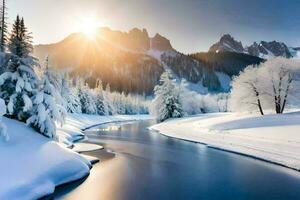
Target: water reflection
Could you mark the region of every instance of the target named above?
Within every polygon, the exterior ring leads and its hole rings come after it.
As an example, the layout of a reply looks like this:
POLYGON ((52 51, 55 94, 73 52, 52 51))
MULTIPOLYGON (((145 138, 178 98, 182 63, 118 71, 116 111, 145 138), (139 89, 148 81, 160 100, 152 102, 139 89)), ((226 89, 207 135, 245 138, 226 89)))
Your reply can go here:
POLYGON ((105 125, 107 126, 99 127, 97 128, 92 131, 99 132, 101 133, 102 132, 112 131, 116 131, 121 129, 121 126, 119 125, 109 125, 111 126, 105 125))
POLYGON ((298 172, 293 171, 263 162, 237 155, 208 148, 202 145, 174 139, 163 136, 157 133, 151 132, 146 128, 155 122, 154 121, 149 121, 132 124, 120 125, 115 125, 93 129, 87 133, 91 142, 97 143, 112 151, 102 151, 90 152, 89 155, 95 156, 100 158, 100 164, 96 164, 91 171, 90 175, 85 181, 75 188, 67 190, 62 190, 56 197, 67 199, 123 199, 127 200, 138 199, 255 199, 300 199, 300 177, 298 172), (115 127, 110 129, 107 127, 115 127))

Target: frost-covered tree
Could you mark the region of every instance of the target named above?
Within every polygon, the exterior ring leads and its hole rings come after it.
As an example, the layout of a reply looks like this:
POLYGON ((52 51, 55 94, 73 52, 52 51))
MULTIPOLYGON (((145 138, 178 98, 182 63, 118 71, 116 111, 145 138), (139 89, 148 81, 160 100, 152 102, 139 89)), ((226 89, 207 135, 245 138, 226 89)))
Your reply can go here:
POLYGON ((248 66, 245 70, 240 73, 239 76, 235 77, 232 82, 232 86, 230 104, 231 110, 240 112, 243 111, 251 111, 258 110, 262 116, 264 113, 262 103, 263 96, 262 83, 263 82, 262 78, 259 73, 259 68, 256 66, 248 66))
POLYGON ((300 61, 293 59, 288 59, 281 57, 271 59, 260 65, 260 74, 263 80, 260 84, 263 86, 263 90, 266 94, 264 99, 265 103, 267 109, 274 109, 277 114, 282 114, 288 104, 298 104, 300 95, 300 61))
POLYGON ((227 111, 227 104, 228 94, 224 93, 210 94, 200 94, 196 92, 189 89, 189 83, 187 82, 183 79, 180 84, 180 97, 182 104, 182 108, 185 114, 189 115, 193 115, 201 113, 218 112, 223 112, 227 111))
POLYGON ((79 85, 78 86, 78 95, 81 103, 82 113, 89 114, 97 114, 97 110, 94 97, 91 90, 87 84, 83 84, 85 83, 81 80, 79 85))
POLYGON ((33 104, 32 112, 31 113, 31 117, 28 118, 26 123, 31 126, 40 133, 50 138, 56 138, 56 122, 63 124, 66 113, 65 109, 61 105, 57 104, 56 97, 57 93, 54 87, 50 82, 49 77, 49 70, 47 67, 41 81, 42 82, 36 93, 32 98, 33 104))
POLYGON ((105 88, 104 95, 104 99, 106 103, 106 106, 105 104, 107 112, 106 115, 112 115, 117 113, 115 108, 113 104, 114 100, 113 102, 113 94, 110 89, 110 85, 108 83, 105 88))
POLYGON ((103 87, 102 82, 99 78, 96 83, 96 86, 93 92, 94 92, 96 108, 97 108, 97 114, 100 115, 106 115, 108 113, 107 108, 108 110, 107 103, 105 100, 103 92, 103 87))
POLYGON ((81 103, 79 98, 78 93, 77 87, 72 87, 72 83, 70 82, 73 80, 69 80, 69 77, 67 73, 65 73, 64 77, 62 80, 61 91, 61 95, 63 100, 63 104, 66 109, 69 113, 80 113, 82 112, 81 107, 81 103))
POLYGON ((149 103, 145 98, 138 95, 134 95, 128 94, 126 95, 123 91, 122 93, 116 92, 112 92, 110 93, 106 93, 109 97, 110 100, 112 100, 113 104, 112 106, 115 114, 125 114, 129 115, 134 114, 149 114, 149 103))
POLYGON ((3 122, 2 121, 2 116, 6 114, 6 105, 4 100, 0 98, 0 136, 6 141, 10 140, 9 139, 8 133, 7 132, 7 128, 3 122))
POLYGON ((79 96, 78 88, 74 87, 73 86, 70 90, 71 94, 70 97, 70 101, 68 101, 68 106, 69 112, 74 113, 82 113, 82 108, 79 96))
POLYGON ((30 111, 32 107, 32 103, 31 98, 33 95, 38 84, 38 78, 34 70, 34 68, 37 64, 34 59, 30 57, 26 58, 21 58, 12 54, 7 67, 6 68, 6 72, 0 75, 0 97, 5 100, 8 110, 7 114, 9 117, 16 118, 21 121, 25 121, 30 115, 30 111))
POLYGON ((61 92, 62 86, 62 82, 65 75, 66 74, 62 71, 58 69, 56 69, 50 66, 50 61, 48 55, 45 60, 45 64, 44 64, 46 69, 47 69, 48 78, 50 82, 54 87, 57 91, 61 92))
POLYGON ((74 113, 81 113, 81 104, 78 96, 78 92, 77 87, 73 87, 72 80, 67 72, 50 66, 50 62, 49 57, 46 57, 45 64, 45 65, 48 70, 48 78, 50 82, 54 87, 57 94, 56 96, 56 100, 59 104, 63 105, 67 112, 74 113))
POLYGON ((283 113, 287 105, 296 105, 299 103, 300 85, 300 60, 288 59, 279 57, 277 58, 270 59, 256 67, 251 66, 246 68, 238 77, 234 78, 232 85, 232 89, 230 101, 230 106, 233 111, 249 111, 258 110, 263 115, 265 110, 274 110, 278 114, 283 113))
POLYGON ((20 18, 18 14, 16 18, 16 19, 12 26, 12 31, 9 38, 8 45, 9 51, 14 54, 20 57, 28 57, 31 52, 33 51, 32 38, 30 31, 29 33, 26 26, 25 25, 24 18, 20 18))
POLYGON ((155 86, 154 93, 155 94, 155 98, 153 102, 157 117, 159 121, 164 121, 169 118, 176 118, 181 117, 184 115, 181 102, 179 88, 173 80, 171 80, 171 75, 167 72, 166 72, 161 75, 160 81, 160 85, 155 86))

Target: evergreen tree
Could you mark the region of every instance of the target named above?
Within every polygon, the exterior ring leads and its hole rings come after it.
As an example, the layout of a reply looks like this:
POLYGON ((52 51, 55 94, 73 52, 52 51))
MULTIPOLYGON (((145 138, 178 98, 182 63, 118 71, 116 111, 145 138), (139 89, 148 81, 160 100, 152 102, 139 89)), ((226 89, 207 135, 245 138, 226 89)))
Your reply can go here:
POLYGON ((32 98, 33 102, 33 106, 32 113, 31 117, 27 119, 27 124, 32 126, 36 130, 42 134, 50 138, 56 138, 56 126, 55 122, 63 123, 66 113, 65 109, 61 105, 57 104, 56 99, 57 92, 55 90, 54 86, 50 83, 49 76, 49 70, 47 67, 42 78, 42 83, 39 88, 36 94, 32 98))
POLYGON ((179 92, 180 92, 178 87, 175 82, 174 83, 171 79, 171 75, 167 72, 166 72, 161 75, 160 81, 161 85, 159 85, 155 86, 154 92, 155 96, 154 103, 154 108, 159 121, 164 121, 169 118, 176 118, 181 117, 184 115, 183 111, 180 97, 179 92))
POLYGON ((11 35, 10 33, 9 43, 8 47, 10 52, 20 57, 28 57, 29 55, 33 50, 32 42, 32 38, 31 33, 29 33, 25 25, 24 20, 22 17, 21 20, 18 14, 13 25, 11 35))
POLYGON ((4 0, 2 0, 1 14, 0 35, 0 50, 1 52, 5 52, 5 50, 7 43, 7 24, 6 19, 7 21, 6 13, 7 15, 6 11, 7 7, 6 9, 6 1, 4 0))
POLYGON ((89 114, 97 114, 97 110, 95 102, 95 100, 90 89, 86 83, 85 85, 83 81, 81 81, 79 85, 78 91, 78 95, 81 103, 82 113, 89 114))
POLYGON ((107 106, 104 98, 103 89, 102 81, 99 78, 96 83, 96 88, 94 89, 95 101, 97 109, 97 114, 102 115, 106 115, 106 110, 105 110, 107 106))
POLYGON ((35 72, 34 68, 37 63, 31 58, 21 58, 17 56, 12 55, 7 67, 7 71, 0 75, 0 97, 5 100, 8 108, 8 112, 7 114, 9 117, 16 118, 21 121, 25 121, 30 115, 29 111, 32 107, 31 97, 32 97, 37 87, 38 83, 38 78, 35 72))
POLYGON ((105 109, 106 111, 106 115, 111 115, 116 114, 116 110, 113 104, 113 100, 112 95, 110 88, 110 86, 111 85, 107 84, 105 89, 104 96, 104 101, 107 102, 105 109))
POLYGON ((70 82, 69 77, 67 73, 65 73, 63 80, 62 78, 61 95, 63 100, 63 104, 67 111, 67 112, 74 113, 81 113, 81 103, 79 98, 78 97, 78 92, 76 87, 72 88, 72 84, 70 82))

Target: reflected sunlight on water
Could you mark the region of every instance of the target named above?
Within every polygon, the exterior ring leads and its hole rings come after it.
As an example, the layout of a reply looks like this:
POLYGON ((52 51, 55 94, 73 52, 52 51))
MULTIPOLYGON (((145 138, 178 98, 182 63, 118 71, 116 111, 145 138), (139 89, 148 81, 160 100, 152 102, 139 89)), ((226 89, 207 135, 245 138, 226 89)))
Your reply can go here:
POLYGON ((96 132, 102 131, 106 132, 111 131, 116 131, 121 129, 121 126, 117 125, 109 125, 111 126, 101 127, 96 128, 98 129, 93 129, 93 131, 98 131, 96 132))

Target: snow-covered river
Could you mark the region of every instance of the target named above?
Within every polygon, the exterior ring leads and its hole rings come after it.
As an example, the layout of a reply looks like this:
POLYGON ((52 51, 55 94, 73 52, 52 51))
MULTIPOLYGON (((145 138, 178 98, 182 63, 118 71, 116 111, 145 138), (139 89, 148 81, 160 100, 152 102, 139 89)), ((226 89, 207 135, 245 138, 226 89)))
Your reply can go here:
POLYGON ((58 188, 55 197, 65 199, 87 199, 91 200, 106 199, 123 199, 127 200, 140 199, 258 199, 300 199, 300 173, 283 167, 246 157, 209 148, 203 145, 165 137, 157 133, 148 131, 147 127, 155 123, 154 121, 144 121, 121 125, 110 124, 109 126, 96 127, 86 132, 91 142, 103 145, 106 150, 97 150, 88 154, 99 157, 101 161, 92 168, 90 176, 86 180, 58 188))

